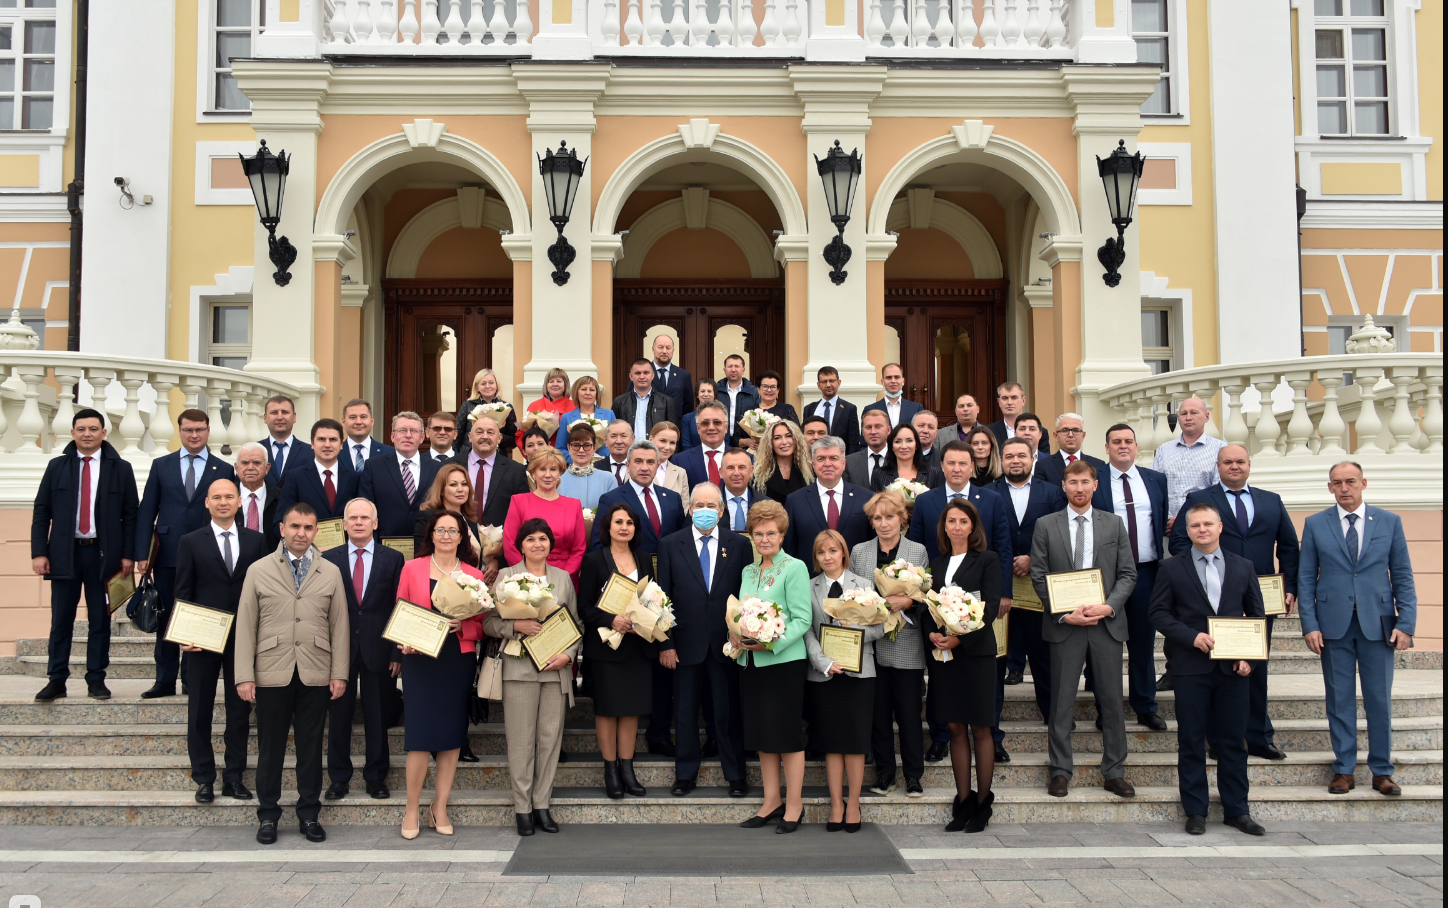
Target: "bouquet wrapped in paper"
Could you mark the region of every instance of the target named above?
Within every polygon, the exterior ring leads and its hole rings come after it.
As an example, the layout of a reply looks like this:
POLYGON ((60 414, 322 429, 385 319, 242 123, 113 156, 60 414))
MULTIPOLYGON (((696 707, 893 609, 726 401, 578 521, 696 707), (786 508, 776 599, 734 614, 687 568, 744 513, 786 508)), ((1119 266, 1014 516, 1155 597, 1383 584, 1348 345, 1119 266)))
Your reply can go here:
MULTIPOLYGON (((675 625, 675 620, 671 600, 653 580, 649 580, 646 585, 637 590, 622 614, 633 623, 633 632, 647 641, 660 642, 667 638, 675 625)), ((598 628, 602 640, 615 651, 622 642, 622 634, 610 628, 598 628)))
MULTIPOLYGON (((496 599, 501 600, 495 607, 497 615, 501 618, 513 620, 542 620, 559 608, 554 598, 554 586, 544 577, 523 573, 507 578, 498 586, 496 599)), ((525 654, 520 640, 514 638, 504 645, 503 652, 509 656, 520 657, 525 654)))
POLYGON ((905 621, 899 613, 891 611, 884 597, 871 590, 852 589, 844 591, 840 598, 823 600, 822 609, 827 615, 844 625, 867 626, 883 624, 888 638, 894 640, 905 621))
POLYGON ((759 408, 746 411, 738 421, 738 426, 751 438, 763 438, 774 424, 780 422, 780 417, 759 408))
POLYGON ((596 516, 596 509, 590 508, 582 508, 582 515, 584 526, 584 535, 586 541, 592 539, 593 526, 596 516))
POLYGON ((481 556, 481 561, 485 562, 497 557, 502 552, 502 528, 493 526, 479 526, 479 533, 481 556))
POLYGON ((432 594, 432 603, 435 609, 450 618, 463 619, 470 618, 495 608, 495 603, 485 584, 481 579, 459 570, 439 580, 432 594))
MULTIPOLYGON (((778 604, 752 597, 742 601, 731 595, 726 608, 726 625, 734 636, 739 638, 743 643, 763 645, 767 650, 772 650, 774 644, 787 630, 783 611, 778 604)), ((727 658, 735 659, 745 651, 735 648, 730 642, 726 642, 723 652, 727 658)))
MULTIPOLYGON (((952 585, 928 594, 927 606, 936 623, 945 633, 958 636, 978 631, 985 626, 985 605, 978 597, 952 585)), ((931 654, 936 661, 951 661, 953 655, 950 651, 934 649, 931 654)))
POLYGON ((594 431, 596 445, 600 448, 604 447, 607 431, 607 427, 608 423, 604 420, 595 417, 581 416, 574 424, 579 424, 586 425, 594 431))
POLYGON ((559 427, 559 415, 551 410, 528 411, 520 424, 520 429, 525 432, 531 427, 535 425, 543 431, 551 439, 559 427))
POLYGON ((931 585, 931 575, 929 570, 923 567, 914 565, 902 559, 898 559, 882 567, 877 567, 874 577, 877 589, 882 596, 904 595, 918 602, 924 602, 931 585))
POLYGON ((903 498, 907 508, 913 510, 917 497, 929 491, 929 487, 925 484, 905 479, 897 479, 886 486, 885 491, 897 493, 903 498))
POLYGON ((501 400, 488 403, 482 403, 472 409, 469 414, 469 421, 475 421, 483 417, 491 418, 500 429, 506 422, 512 411, 511 405, 501 400))

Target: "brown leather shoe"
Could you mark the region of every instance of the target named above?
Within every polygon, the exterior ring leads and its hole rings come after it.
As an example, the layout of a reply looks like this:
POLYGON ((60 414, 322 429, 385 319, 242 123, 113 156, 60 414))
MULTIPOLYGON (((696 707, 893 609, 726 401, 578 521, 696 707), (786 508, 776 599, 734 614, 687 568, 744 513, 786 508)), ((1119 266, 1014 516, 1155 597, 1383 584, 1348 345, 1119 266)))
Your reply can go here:
POLYGON ((1063 775, 1057 775, 1052 778, 1048 785, 1048 795, 1055 797, 1066 797, 1069 791, 1069 778, 1063 775))
POLYGON ((1130 798, 1134 797, 1136 793, 1134 788, 1124 777, 1107 780, 1103 783, 1103 788, 1108 791, 1122 798, 1130 798))
POLYGON ((1402 793, 1401 788, 1393 781, 1391 776, 1380 776, 1374 775, 1372 782, 1372 787, 1381 794, 1388 796, 1400 796, 1402 793))
POLYGON ((1336 774, 1328 787, 1329 794, 1346 794, 1355 788, 1355 780, 1352 775, 1342 774, 1336 774))

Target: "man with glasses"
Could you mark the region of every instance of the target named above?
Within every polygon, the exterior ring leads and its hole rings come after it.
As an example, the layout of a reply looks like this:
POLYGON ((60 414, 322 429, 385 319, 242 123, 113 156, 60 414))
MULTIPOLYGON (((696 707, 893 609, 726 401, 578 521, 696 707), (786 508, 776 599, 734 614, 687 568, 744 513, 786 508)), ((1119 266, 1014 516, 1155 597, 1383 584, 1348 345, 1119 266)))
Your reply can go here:
POLYGON ((1036 467, 1037 474, 1043 482, 1059 487, 1063 481, 1065 468, 1074 462, 1085 461, 1095 468, 1099 477, 1105 472, 1107 462, 1081 451, 1086 438, 1083 417, 1073 411, 1059 415, 1055 423, 1056 453, 1042 457, 1036 467))
POLYGON ((729 412, 722 402, 716 400, 703 402, 696 411, 696 422, 701 444, 676 455, 670 460, 672 464, 683 469, 690 489, 703 482, 710 482, 723 489, 722 470, 724 454, 728 448, 729 426, 729 412))
POLYGON ((429 443, 429 456, 440 464, 450 459, 455 455, 454 446, 458 436, 456 415, 447 411, 437 411, 429 417, 426 430, 429 443))
POLYGON ((424 437, 423 420, 416 412, 404 411, 393 416, 391 438, 395 450, 392 455, 378 457, 368 461, 359 485, 359 496, 371 501, 377 506, 379 522, 378 536, 385 541, 389 537, 413 537, 416 514, 440 467, 439 463, 421 455, 419 447, 424 437))
MULTIPOLYGON (((182 450, 164 455, 153 462, 139 508, 134 552, 137 569, 143 574, 152 569, 164 626, 174 604, 178 545, 180 537, 208 525, 210 516, 205 506, 206 490, 218 479, 237 480, 233 467, 208 452, 209 416, 199 409, 187 409, 177 418, 182 450), (154 563, 150 559, 153 533, 156 539, 156 555, 154 563)), ((164 640, 164 633, 157 633, 155 644, 156 677, 153 686, 141 695, 144 700, 174 695, 181 661, 178 645, 164 640)))

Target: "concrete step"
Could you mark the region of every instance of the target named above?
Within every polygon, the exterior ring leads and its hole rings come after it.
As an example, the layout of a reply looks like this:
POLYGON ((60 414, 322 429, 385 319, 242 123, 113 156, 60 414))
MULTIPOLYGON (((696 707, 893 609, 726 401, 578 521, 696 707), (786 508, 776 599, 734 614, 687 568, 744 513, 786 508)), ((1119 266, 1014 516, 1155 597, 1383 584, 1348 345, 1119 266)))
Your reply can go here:
MULTIPOLYGON (((197 805, 191 791, 88 791, 0 792, 0 824, 92 825, 255 826, 257 802, 220 798, 210 805, 197 805)), ((672 798, 667 790, 655 789, 644 798, 608 799, 597 789, 559 788, 553 792, 552 811, 560 823, 737 823, 758 812, 762 799, 756 787, 749 797, 729 798, 722 789, 698 789, 686 798, 672 798)), ((1322 788, 1286 786, 1262 788, 1253 792, 1252 813, 1259 821, 1442 822, 1442 785, 1404 786, 1402 797, 1388 798, 1361 786, 1347 795, 1328 797, 1322 788)), ((1124 800, 1096 787, 1077 787, 1065 798, 1050 798, 1043 788, 1014 788, 997 787, 993 823, 1166 821, 1183 819, 1176 787, 1137 787, 1137 797, 1124 800)), ((886 796, 866 795, 862 800, 864 821, 883 824, 943 824, 948 821, 954 788, 927 788, 921 798, 909 799, 896 792, 886 796)), ((510 791, 454 789, 449 800, 449 817, 455 825, 512 826, 514 809, 510 791)), ((320 819, 323 824, 400 826, 406 800, 399 791, 386 801, 357 797, 322 804, 320 819)), ((828 794, 823 789, 806 787, 804 822, 823 823, 828 815, 828 794)), ((296 792, 283 791, 281 804, 295 804, 296 792)), ((1212 805, 1212 820, 1220 820, 1220 806, 1212 805)), ((433 793, 425 790, 421 800, 429 803, 433 793)), ((289 824, 294 817, 288 809, 283 816, 289 824)))
MULTIPOLYGON (((156 674, 154 658, 149 647, 144 655, 111 657, 107 671, 107 679, 141 679, 154 680, 156 674)), ((15 663, 22 675, 43 678, 48 675, 48 657, 44 655, 25 655, 16 657, 15 663)), ((83 643, 73 649, 69 662, 72 679, 83 680, 86 669, 85 647, 83 643)))

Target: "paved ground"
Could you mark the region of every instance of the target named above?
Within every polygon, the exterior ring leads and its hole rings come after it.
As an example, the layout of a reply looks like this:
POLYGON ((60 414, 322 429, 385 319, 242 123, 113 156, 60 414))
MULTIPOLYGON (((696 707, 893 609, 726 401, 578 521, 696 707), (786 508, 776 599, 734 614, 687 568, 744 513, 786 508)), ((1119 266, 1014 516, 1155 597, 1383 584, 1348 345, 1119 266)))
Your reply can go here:
POLYGON ((1201 837, 1187 837, 1176 824, 1040 824, 995 826, 977 836, 945 835, 938 827, 898 826, 885 829, 915 873, 864 877, 505 877, 506 860, 518 841, 509 828, 461 828, 451 840, 427 833, 415 843, 403 842, 390 827, 333 827, 324 846, 310 845, 289 828, 271 849, 254 844, 251 830, 231 828, 15 827, 0 829, 0 896, 13 908, 124 908, 372 906, 677 906, 724 905, 832 906, 1002 904, 1178 905, 1442 906, 1442 826, 1430 824, 1274 823, 1266 838, 1254 839, 1218 825, 1201 837))

